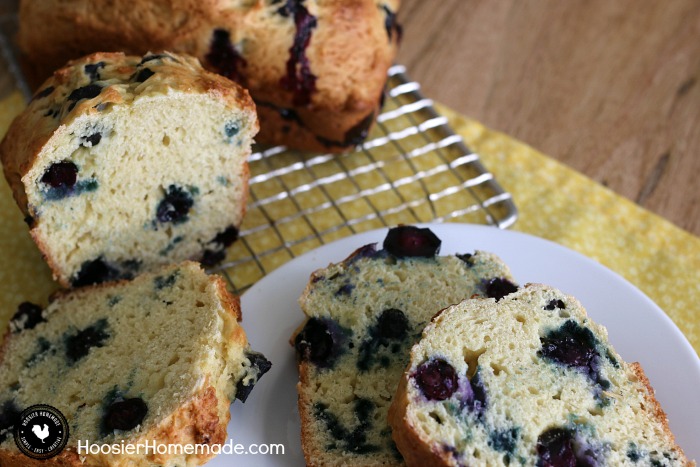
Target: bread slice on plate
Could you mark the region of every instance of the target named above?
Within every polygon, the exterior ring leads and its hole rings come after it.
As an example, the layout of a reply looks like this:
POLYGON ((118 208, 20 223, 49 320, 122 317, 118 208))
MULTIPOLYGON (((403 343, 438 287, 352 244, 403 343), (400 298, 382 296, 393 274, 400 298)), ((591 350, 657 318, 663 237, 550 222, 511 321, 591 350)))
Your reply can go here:
POLYGON ((189 453, 163 450, 134 453, 78 449, 78 443, 100 446, 155 443, 162 445, 224 444, 233 399, 245 400, 258 379, 270 368, 270 362, 249 347, 245 332, 238 322, 242 318, 238 299, 230 295, 220 277, 207 275, 197 263, 186 262, 143 275, 133 280, 82 288, 60 294, 45 309, 28 303, 21 305, 3 341, 0 360, 0 465, 82 466, 93 465, 144 466, 148 465, 181 466, 201 465, 213 455, 203 450, 189 453), (66 448, 51 459, 34 461, 19 451, 12 436, 21 411, 36 404, 47 404, 59 410, 67 419, 70 434, 66 448))
POLYGON ((298 404, 301 418, 303 451, 308 465, 401 465, 403 461, 391 438, 391 431, 387 423, 387 412, 401 375, 408 361, 409 350, 419 337, 424 326, 440 309, 477 294, 499 298, 517 289, 507 267, 496 255, 480 251, 465 255, 437 256, 441 241, 428 229, 402 226, 390 230, 381 250, 370 244, 357 250, 344 261, 314 272, 299 301, 307 319, 292 339, 299 358, 298 404))
POLYGON ((441 311, 425 329, 421 341, 411 349, 409 365, 403 375, 389 412, 389 420, 397 446, 409 466, 517 465, 534 466, 683 466, 692 465, 675 442, 666 418, 640 365, 626 363, 615 351, 608 340, 605 328, 591 321, 583 307, 576 299, 548 286, 529 284, 499 301, 487 298, 467 300, 441 311))
POLYGON ((58 282, 66 288, 131 277, 159 266, 189 259, 211 264, 225 258, 224 248, 236 239, 245 212, 248 189, 248 161, 253 137, 259 129, 254 105, 246 90, 224 77, 205 71, 195 58, 163 52, 131 57, 120 53, 96 53, 68 63, 43 84, 25 110, 13 122, 0 147, 0 156, 6 177, 33 236, 58 282))

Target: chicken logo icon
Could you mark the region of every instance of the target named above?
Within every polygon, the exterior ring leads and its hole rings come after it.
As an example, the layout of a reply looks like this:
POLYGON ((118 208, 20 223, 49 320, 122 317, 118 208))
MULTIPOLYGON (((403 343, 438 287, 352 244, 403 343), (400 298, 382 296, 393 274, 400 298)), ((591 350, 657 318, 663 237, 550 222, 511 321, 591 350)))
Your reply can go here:
POLYGON ((36 437, 40 439, 43 444, 45 440, 49 435, 49 429, 47 424, 43 424, 43 428, 39 425, 34 425, 32 426, 32 430, 36 437))
POLYGON ((57 408, 44 404, 30 406, 22 412, 14 426, 13 432, 16 445, 23 454, 34 459, 47 459, 57 455, 63 450, 67 443, 69 434, 69 428, 66 418, 57 408))

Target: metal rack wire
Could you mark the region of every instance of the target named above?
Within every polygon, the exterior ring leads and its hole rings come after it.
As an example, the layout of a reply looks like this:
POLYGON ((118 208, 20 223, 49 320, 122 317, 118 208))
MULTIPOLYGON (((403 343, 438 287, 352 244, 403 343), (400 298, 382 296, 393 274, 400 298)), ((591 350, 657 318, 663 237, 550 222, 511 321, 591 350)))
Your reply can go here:
POLYGON ((421 96, 419 84, 409 80, 403 66, 397 65, 390 68, 384 109, 377 119, 377 124, 364 144, 348 154, 304 154, 277 147, 255 152, 251 158, 251 199, 239 242, 232 247, 225 263, 214 270, 224 273, 235 291, 242 292, 264 275, 290 259, 321 244, 350 234, 384 226, 406 223, 454 221, 491 224, 504 229, 511 226, 517 218, 517 211, 511 197, 485 168, 479 159, 449 127, 447 119, 436 112, 431 100, 421 96))
MULTIPOLYGON (((396 65, 389 70, 384 107, 366 141, 353 152, 342 154, 310 154, 287 150, 283 147, 257 148, 250 159, 250 197, 247 214, 237 242, 228 250, 225 262, 211 270, 225 275, 234 293, 242 293, 265 275, 289 260, 324 243, 361 231, 403 223, 444 222, 448 221, 487 224, 506 229, 516 221, 517 211, 510 194, 502 188, 480 160, 449 127, 447 118, 436 113, 432 101, 421 94, 419 84, 408 79, 404 66, 396 65)), ((9 37, 16 26, 16 14, 0 14, 0 46, 5 73, 14 80, 13 87, 27 96, 28 88, 21 75, 9 37)))

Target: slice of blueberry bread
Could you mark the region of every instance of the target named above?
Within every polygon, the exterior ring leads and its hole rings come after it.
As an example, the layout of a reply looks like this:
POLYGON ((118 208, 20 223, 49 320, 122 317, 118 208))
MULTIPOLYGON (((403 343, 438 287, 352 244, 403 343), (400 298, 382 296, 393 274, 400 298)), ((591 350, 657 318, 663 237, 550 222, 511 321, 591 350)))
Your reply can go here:
POLYGON ((203 70, 196 59, 167 53, 127 56, 120 53, 98 53, 67 64, 44 83, 24 112, 15 119, 0 147, 0 156, 7 179, 30 228, 30 232, 62 286, 77 286, 130 277, 157 266, 192 259, 211 264, 225 257, 224 248, 235 240, 246 208, 249 175, 247 162, 258 126, 254 104, 245 90, 226 78, 203 70))
POLYGON ((381 104, 388 70, 395 56, 401 36, 401 29, 397 22, 398 0, 248 0, 244 1, 138 0, 46 0, 20 2, 18 41, 27 74, 41 80, 68 60, 96 51, 121 51, 139 55, 153 49, 164 49, 197 57, 204 66, 245 86, 258 104, 261 122, 260 141, 266 144, 282 144, 298 149, 336 152, 351 149, 365 139, 381 104))
POLYGON ((78 442, 101 445, 110 444, 217 444, 225 442, 231 401, 236 398, 244 401, 259 378, 271 367, 262 355, 250 350, 244 330, 238 323, 241 318, 238 299, 230 295, 219 276, 207 276, 197 263, 186 262, 142 275, 133 280, 82 288, 58 295, 45 309, 28 303, 21 304, 3 343, 0 360, 0 465, 80 466, 84 465, 181 466, 199 465, 212 457, 202 450, 188 455, 182 451, 139 453, 101 454, 78 452, 78 442), (49 404, 67 417, 70 435, 66 449, 51 460, 32 461, 18 450, 13 437, 13 428, 21 411, 35 404, 49 404))
POLYGON ((429 230, 403 226, 390 230, 380 251, 373 244, 362 247, 344 261, 314 272, 299 302, 308 318, 293 338, 299 361, 300 378, 298 386, 303 448, 308 465, 402 465, 402 459, 394 445, 387 421, 388 408, 408 359, 410 347, 417 341, 424 326, 440 309, 476 294, 500 298, 516 289, 508 269, 495 255, 483 252, 452 256, 437 256, 441 241, 429 230))
POLYGON ((691 465, 675 442, 666 418, 639 364, 628 364, 617 354, 608 341, 606 329, 591 321, 580 303, 576 299, 548 286, 530 284, 497 302, 491 299, 468 300, 444 310, 425 328, 422 339, 410 351, 410 363, 402 378, 389 412, 389 420, 397 446, 409 466, 515 465, 549 467, 604 466, 682 466, 691 465))

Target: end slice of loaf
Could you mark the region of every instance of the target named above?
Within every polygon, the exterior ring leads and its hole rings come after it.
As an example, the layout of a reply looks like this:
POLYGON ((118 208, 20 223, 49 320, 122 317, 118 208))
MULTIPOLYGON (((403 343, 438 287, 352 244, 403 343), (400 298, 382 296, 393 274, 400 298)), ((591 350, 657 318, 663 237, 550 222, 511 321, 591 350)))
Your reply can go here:
POLYGON ((68 63, 43 84, 24 112, 16 118, 0 146, 0 155, 6 177, 34 238, 54 273, 54 278, 66 288, 135 276, 154 267, 190 259, 209 264, 224 258, 224 248, 236 239, 246 206, 249 173, 247 162, 258 126, 254 103, 244 89, 224 77, 205 71, 195 58, 163 52, 140 57, 114 53, 97 53, 68 63))
POLYGON ((609 343, 605 328, 591 321, 583 307, 576 299, 548 286, 530 284, 497 302, 491 299, 468 300, 444 310, 424 329, 422 340, 411 349, 410 360, 389 412, 389 420, 397 446, 409 465, 461 466, 466 465, 583 466, 690 465, 668 428, 667 420, 640 365, 625 363, 609 343))
POLYGON ((230 405, 234 398, 244 400, 258 379, 271 366, 264 357, 250 349, 244 330, 238 323, 241 317, 238 299, 230 295, 219 276, 207 276, 197 263, 187 262, 127 281, 83 288, 59 295, 45 309, 24 303, 13 319, 0 352, 0 465, 131 465, 195 466, 212 457, 202 450, 193 454, 179 453, 101 454, 77 452, 78 443, 105 444, 220 444, 225 442, 230 405), (12 429, 21 410, 36 404, 48 404, 63 412, 69 424, 70 435, 66 449, 50 460, 34 461, 19 452, 13 439, 12 429))
POLYGON ((499 297, 515 289, 510 272, 503 262, 493 254, 478 251, 472 255, 437 256, 440 241, 427 229, 403 226, 390 230, 382 250, 378 250, 372 245, 362 247, 344 261, 314 272, 299 302, 308 319, 293 338, 299 358, 299 409, 302 427, 302 445, 308 465, 402 465, 403 461, 391 438, 391 431, 386 420, 388 408, 408 359, 410 347, 417 341, 424 326, 440 309, 476 294, 499 297))

